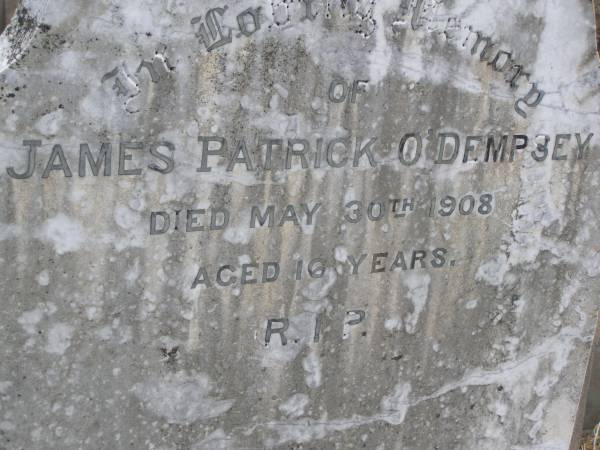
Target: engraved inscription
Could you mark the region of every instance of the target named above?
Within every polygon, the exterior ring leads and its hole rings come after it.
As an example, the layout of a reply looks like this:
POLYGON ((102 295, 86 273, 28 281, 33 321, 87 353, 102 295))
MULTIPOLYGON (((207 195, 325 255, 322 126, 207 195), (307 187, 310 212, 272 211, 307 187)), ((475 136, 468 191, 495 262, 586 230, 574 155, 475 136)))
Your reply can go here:
MULTIPOLYGON (((491 66, 493 70, 504 74, 506 82, 514 89, 518 89, 521 85, 521 80, 524 79, 529 82, 531 74, 524 71, 524 66, 515 61, 511 52, 497 49, 498 45, 489 37, 484 35, 479 31, 470 35, 468 39, 474 34, 475 38, 474 43, 471 49, 471 55, 479 54, 480 60, 491 66)), ((523 118, 527 118, 527 113, 525 107, 534 108, 540 104, 546 93, 538 88, 538 84, 534 82, 531 85, 527 94, 517 100, 514 106, 516 112, 523 118)))
MULTIPOLYGON (((407 133, 398 139, 397 151, 394 144, 383 144, 382 139, 375 137, 360 139, 337 138, 328 140, 319 137, 312 140, 275 138, 263 139, 253 144, 256 151, 251 152, 245 138, 235 138, 232 146, 227 138, 218 136, 199 136, 198 161, 186 161, 197 165, 197 173, 207 173, 217 169, 232 172, 240 167, 250 172, 278 170, 359 167, 375 167, 394 163, 388 159, 377 156, 392 148, 396 153, 397 160, 405 167, 415 166, 417 162, 426 159, 437 165, 514 163, 519 155, 541 163, 547 160, 555 161, 582 160, 589 156, 594 133, 560 133, 556 135, 539 134, 532 136, 513 134, 468 135, 464 138, 453 132, 442 132, 434 133, 431 129, 424 139, 422 133, 407 133)), ((164 175, 172 173, 176 166, 176 146, 168 141, 154 142, 120 142, 115 146, 119 151, 113 151, 113 144, 108 142, 97 144, 80 143, 79 159, 74 162, 67 157, 62 144, 52 144, 52 150, 42 166, 41 178, 47 178, 56 173, 62 173, 65 178, 73 177, 72 166, 79 167, 78 177, 98 176, 103 166, 103 176, 140 176, 146 168, 164 175), (99 148, 95 155, 91 148, 99 148), (85 170, 89 164, 91 171, 85 170)), ((35 176, 40 156, 41 140, 27 139, 23 141, 25 163, 18 164, 22 169, 9 166, 5 172, 13 179, 27 179, 35 176)))
POLYGON ((161 45, 156 51, 152 59, 148 60, 142 60, 133 75, 125 63, 121 64, 102 76, 101 81, 102 84, 112 79, 113 83, 112 88, 118 97, 124 97, 124 106, 126 111, 130 113, 138 113, 140 109, 133 104, 133 100, 141 94, 140 83, 140 77, 142 72, 147 73, 152 83, 158 83, 165 79, 174 69, 169 64, 166 54, 166 45, 161 45))

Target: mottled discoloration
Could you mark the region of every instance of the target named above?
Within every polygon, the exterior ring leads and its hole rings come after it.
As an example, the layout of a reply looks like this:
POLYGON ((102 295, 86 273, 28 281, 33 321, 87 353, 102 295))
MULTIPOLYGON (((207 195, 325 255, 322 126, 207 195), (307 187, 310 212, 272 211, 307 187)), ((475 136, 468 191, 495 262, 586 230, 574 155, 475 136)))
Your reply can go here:
POLYGON ((410 2, 313 1, 314 21, 306 17, 306 3, 289 1, 191 2, 136 0, 125 2, 63 0, 50 2, 42 15, 39 2, 26 2, 29 20, 14 24, 3 44, 0 103, 0 283, 3 312, 0 322, 0 445, 9 448, 360 448, 564 448, 570 439, 597 310, 598 266, 598 78, 589 1, 551 6, 540 0, 518 5, 463 0, 410 2), (471 52, 469 35, 481 30, 519 61, 546 93, 541 104, 527 109, 527 119, 515 113, 515 101, 527 94, 527 84, 513 89, 501 74, 471 52), (462 151, 453 164, 436 164, 437 133, 458 134, 463 149, 467 136, 524 135, 531 140, 511 161, 486 163, 476 150, 464 164, 462 151), (322 152, 321 167, 305 167, 297 154, 286 169, 287 140, 308 140, 313 155, 319 143, 348 138, 352 150, 377 137, 371 153, 336 169, 322 152), (209 52, 196 34, 209 9, 225 6, 223 26, 232 28, 231 42, 209 52), (378 216, 374 209, 355 224, 344 218, 351 201, 388 203, 394 199, 415 201, 406 217, 378 216), (209 220, 212 207, 231 212, 229 226, 185 233, 188 209, 209 220), (86 142, 95 156, 103 143, 111 143, 112 166, 80 174, 80 145, 86 142), (411 167, 398 161, 398 145, 407 133, 421 133, 423 157, 411 167), (356 87, 355 80, 370 80, 351 102, 331 103, 328 91, 334 78, 356 87), (212 156, 203 172, 200 136, 226 139, 227 157, 212 156), (6 169, 24 173, 28 154, 23 140, 40 141, 33 176, 17 180, 6 169), (238 14, 261 7, 261 29, 241 34, 238 14), (275 225, 250 227, 252 206, 264 209, 273 204, 275 225), (171 231, 150 235, 151 212, 171 214, 171 231), (242 161, 226 169, 242 138, 255 165, 250 171, 242 161), (536 134, 547 134, 552 143, 547 160, 537 163, 536 134), (264 139, 283 139, 284 145, 273 150, 271 171, 265 165, 264 139), (430 204, 451 195, 458 203, 447 218, 430 204), (276 282, 262 280, 264 263, 279 262, 281 272, 276 282), (285 330, 286 346, 277 332, 265 346, 268 320, 285 330), (583 140, 594 133, 584 155, 578 158, 576 135, 583 140), (478 209, 484 194, 494 195, 493 212, 478 209), (211 286, 190 288, 204 268, 211 286), (571 134, 567 144, 552 156, 557 135, 571 134), (56 155, 54 170, 45 170, 52 153, 65 156, 69 172, 56 155), (310 268, 309 261, 325 260, 327 269, 310 268), (310 224, 306 208, 321 203, 310 224))

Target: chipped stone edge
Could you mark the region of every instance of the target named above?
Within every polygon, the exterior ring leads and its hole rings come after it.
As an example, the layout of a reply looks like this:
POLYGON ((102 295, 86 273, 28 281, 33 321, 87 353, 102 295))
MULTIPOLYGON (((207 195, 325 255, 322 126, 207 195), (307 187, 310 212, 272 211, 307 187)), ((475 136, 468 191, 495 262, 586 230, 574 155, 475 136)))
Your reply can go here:
POLYGON ((49 0, 21 0, 21 1, 10 23, 5 30, 0 36, 0 74, 16 64, 26 55, 34 37, 42 25, 42 20, 47 10, 49 0))

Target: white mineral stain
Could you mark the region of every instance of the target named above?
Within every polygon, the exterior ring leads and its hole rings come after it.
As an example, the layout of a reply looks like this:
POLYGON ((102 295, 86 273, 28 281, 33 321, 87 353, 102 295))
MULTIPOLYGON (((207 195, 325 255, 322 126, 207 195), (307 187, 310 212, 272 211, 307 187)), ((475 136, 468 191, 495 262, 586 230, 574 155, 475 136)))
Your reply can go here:
POLYGON ((354 311, 351 311, 346 314, 346 319, 343 326, 342 333, 342 340, 346 340, 350 338, 353 332, 359 332, 361 323, 355 324, 350 323, 355 321, 360 320, 360 314, 354 311))
POLYGON ((409 397, 412 390, 410 383, 399 383, 391 394, 382 399, 379 412, 370 416, 355 415, 350 418, 328 419, 324 417, 317 420, 310 418, 302 418, 284 421, 274 421, 252 427, 251 431, 255 428, 264 428, 274 431, 278 435, 276 439, 267 439, 265 443, 267 447, 276 447, 292 441, 297 444, 310 442, 318 439, 322 439, 332 433, 345 431, 381 422, 393 425, 399 425, 403 423, 410 407, 415 403, 410 401, 409 397))
POLYGON ((229 450, 235 448, 239 448, 235 440, 227 435, 223 430, 219 428, 211 433, 204 439, 196 444, 192 445, 191 450, 229 450))
POLYGON ((81 224, 61 212, 53 218, 46 221, 37 235, 41 240, 52 244, 56 253, 60 255, 79 250, 86 240, 86 234, 81 224))
POLYGON ((478 305, 478 299, 473 299, 475 300, 470 300, 465 303, 465 309, 470 310, 475 309, 478 305))
POLYGON ((289 93, 287 89, 285 87, 278 83, 276 83, 273 87, 282 98, 287 99, 289 95, 289 93))
POLYGON ((49 272, 46 270, 45 269, 36 276, 36 280, 40 286, 48 286, 50 282, 49 272))
POLYGON ((392 49, 387 40, 385 33, 386 28, 384 25, 384 12, 391 6, 385 2, 379 2, 374 6, 373 17, 376 22, 375 34, 376 42, 375 48, 368 54, 369 66, 369 82, 377 85, 385 79, 389 72, 389 67, 392 59, 393 53, 392 49))
POLYGON ((60 355, 64 354, 71 344, 72 335, 74 331, 73 327, 63 323, 52 325, 48 332, 48 339, 46 349, 48 353, 60 355))
POLYGON ((8 224, 5 224, 0 222, 0 242, 6 240, 12 239, 17 235, 19 231, 17 226, 8 224))
POLYGON ((168 423, 177 424, 191 424, 197 421, 202 421, 217 417, 227 412, 234 405, 234 400, 222 400, 211 396, 214 386, 209 377, 204 374, 189 375, 180 372, 173 374, 168 374, 161 378, 155 377, 134 385, 132 391, 145 406, 155 414, 164 418, 168 423))
POLYGON ((16 429, 16 425, 14 423, 7 421, 3 421, 1 422, 0 423, 0 431, 7 432, 13 431, 16 429))
POLYGON ((255 230, 250 229, 245 226, 239 226, 237 227, 228 227, 223 234, 223 239, 230 243, 235 244, 248 244, 255 230))
POLYGON ((140 260, 136 259, 133 265, 129 268, 125 274, 125 278, 130 286, 131 285, 132 285, 137 281, 141 274, 140 266, 139 261, 140 260))
POLYGON ((479 267, 476 276, 476 280, 483 281, 493 286, 499 286, 502 284, 505 275, 509 269, 507 257, 503 254, 500 254, 479 267))
POLYGON ((102 316, 102 309, 95 306, 89 306, 85 308, 85 310, 86 318, 91 321, 100 319, 102 316))
POLYGON ((109 326, 105 326, 105 327, 98 329, 95 333, 98 338, 102 341, 107 341, 111 339, 113 335, 113 332, 111 327, 109 326))
POLYGON ((312 282, 302 290, 302 295, 307 298, 311 300, 316 301, 324 299, 328 294, 331 289, 334 285, 337 279, 337 274, 335 270, 329 268, 325 270, 324 276, 312 282))
POLYGON ((388 423, 399 425, 404 422, 408 410, 411 405, 409 401, 409 396, 412 390, 410 383, 400 383, 396 385, 392 394, 383 398, 381 402, 381 409, 384 413, 389 414, 388 423))
POLYGON ((403 322, 401 318, 397 316, 393 316, 385 320, 384 325, 385 329, 389 331, 394 331, 401 330, 403 325, 403 322))
MULTIPOLYGON (((505 382, 505 379, 496 375, 503 373, 507 379, 512 377, 516 379, 525 378, 529 382, 528 371, 533 368, 527 365, 528 357, 540 359, 548 357, 549 363, 554 361, 552 350, 562 343, 550 341, 539 354, 525 354, 517 359, 508 362, 512 363, 496 366, 495 362, 485 367, 477 368, 469 367, 465 368, 465 376, 459 379, 461 391, 471 384, 505 382), (517 370, 521 364, 524 370, 517 370)), ((312 421, 302 421, 290 423, 269 423, 270 427, 277 428, 280 432, 280 439, 291 436, 295 433, 302 438, 306 437, 310 439, 326 435, 333 432, 346 430, 378 421, 386 421, 385 416, 381 415, 374 416, 364 416, 335 419, 328 417, 323 417, 316 423, 312 421)), ((514 253, 523 256, 510 261, 515 264, 521 261, 530 262, 538 255, 539 249, 548 245, 538 238, 541 234, 534 224, 539 212, 546 223, 542 227, 546 225, 549 217, 553 219, 552 215, 545 216, 539 211, 543 209, 545 199, 531 209, 521 208, 521 212, 525 218, 522 222, 516 221, 515 231, 516 238, 515 242, 522 246, 523 253, 514 253), (531 241, 525 239, 528 233, 533 236, 531 241), (530 229, 534 229, 534 233, 531 233, 530 229)), ((514 20, 514 15, 504 15, 498 13, 499 8, 504 8, 517 10, 518 3, 514 0, 508 0, 504 6, 499 3, 492 5, 488 2, 482 2, 475 4, 471 1, 466 2, 460 1, 455 2, 462 5, 467 11, 466 16, 469 10, 478 11, 469 18, 483 30, 493 34, 495 30, 502 31, 502 26, 498 25, 498 17, 505 17, 504 23, 509 23, 514 20), (487 8, 487 13, 481 11, 480 8, 487 8)), ((544 427, 552 433, 559 433, 568 434, 569 430, 564 433, 561 427, 569 427, 570 421, 565 419, 565 411, 572 411, 572 405, 568 402, 557 401, 546 409, 543 402, 539 402, 532 413, 525 418, 533 422, 529 432, 530 438, 535 439, 539 434, 540 427, 544 419, 544 412, 550 410, 548 417, 554 416, 554 421, 548 420, 544 427)), ((568 13, 575 8, 571 5, 567 8, 551 8, 545 4, 547 11, 537 17, 543 18, 546 25, 546 29, 543 41, 555 48, 561 49, 557 43, 564 42, 565 38, 569 38, 568 27, 564 26, 559 28, 555 25, 549 26, 559 18, 561 24, 573 18, 568 13), (560 29, 561 33, 556 33, 556 29, 560 29)), ((548 75, 552 85, 558 85, 567 77, 571 76, 573 67, 579 67, 578 55, 585 52, 585 48, 573 50, 573 45, 569 49, 562 50, 559 59, 564 62, 569 58, 568 63, 549 65, 538 55, 539 63, 544 69, 543 73, 548 75), (556 78, 555 82, 551 78, 556 78)), ((124 9, 126 18, 125 24, 127 29, 138 32, 150 26, 154 27, 160 22, 168 18, 168 14, 162 16, 151 13, 152 19, 146 13, 134 17, 129 15, 135 12, 135 4, 124 9)), ((461 85, 469 81, 462 79, 461 69, 456 67, 457 77, 453 80, 448 79, 448 69, 443 63, 443 58, 433 59, 427 58, 428 62, 426 70, 437 73, 431 73, 449 85, 461 85), (436 69, 431 71, 432 66, 436 69)), ((199 443, 199 448, 236 448, 235 443, 229 441, 224 431, 220 429, 209 435, 205 442, 199 443)), ((397 390, 386 398, 387 404, 386 408, 388 413, 400 415, 402 409, 407 401, 394 401, 405 394, 403 389, 397 390)), ((520 448, 547 450, 553 448, 565 448, 560 436, 554 440, 547 436, 542 444, 531 443, 522 447, 510 447, 515 449, 520 448)), ((492 285, 498 285, 503 278, 492 264, 478 275, 481 281, 485 281, 492 285)), ((545 377, 535 384, 535 395, 549 395, 554 382, 552 378, 545 377)), ((572 305, 576 300, 577 291, 574 287, 572 292, 563 292, 560 305, 570 313, 575 312, 572 305)), ((599 265, 594 257, 583 261, 590 277, 597 273, 599 265)), ((522 184, 528 188, 535 187, 536 183, 546 189, 548 185, 548 179, 541 179, 541 182, 524 177, 522 184)), ((394 67, 399 66, 405 67, 409 73, 417 65, 407 61, 398 61, 394 60, 394 67)), ((387 7, 379 6, 375 16, 378 20, 379 28, 383 28, 383 11, 387 11, 387 7)), ((569 82, 561 91, 565 89, 578 89, 581 83, 569 82)), ((497 436, 494 428, 484 429, 482 434, 493 437, 497 436)), ((535 18, 541 8, 537 5, 535 14, 530 11, 525 12, 525 17, 535 18)), ((382 63, 387 63, 387 68, 381 72, 384 78, 391 62, 384 59, 382 63)), ((552 372, 562 370, 560 363, 556 366, 552 365, 552 372)), ((528 392, 534 392, 533 386, 529 383, 525 383, 528 392)), ((418 54, 411 49, 407 51, 403 48, 402 53, 409 55, 413 53, 418 54)), ((469 86, 461 86, 461 92, 469 92, 469 86)), ((571 102, 567 100, 560 110, 566 109, 571 102)), ((536 112, 542 111, 547 107, 544 102, 536 112)), ((105 23, 111 23, 111 16, 103 18, 105 23)), ((339 59, 323 57, 323 61, 328 59, 336 63, 339 59)), ((549 53, 542 49, 536 53, 540 55, 549 53)), ((172 8, 176 2, 170 1, 167 8, 172 8)), ((154 36, 160 35, 161 30, 158 26, 154 36)), ((539 37, 531 32, 533 42, 539 37)), ((314 41, 321 37, 319 33, 315 33, 314 41)), ((597 97, 592 97, 595 110, 597 97)), ((372 63, 379 63, 375 59, 376 51, 373 56, 372 63)), ((442 389, 438 394, 443 396, 446 389, 442 389)), ((514 395, 517 401, 521 400, 520 395, 514 395)), ((533 193, 532 197, 539 194, 531 188, 533 193)), ((484 447, 487 448, 500 448, 500 443, 495 447, 484 447)), ((382 5, 391 1, 377 2, 382 5)), ((422 38, 418 38, 419 43, 424 42, 422 38)), ((211 115, 215 116, 217 112, 211 111, 211 115)), ((0 227, 0 241, 3 233, 0 227)), ((531 399, 534 405, 538 399, 531 399)), ((504 408, 500 407, 498 411, 503 412, 504 408)), ((467 309, 473 301, 467 303, 467 309)), ((532 335, 530 339, 539 339, 532 335)), ((580 336, 581 341, 586 338, 584 336, 580 336)), ((328 44, 334 49, 330 40, 328 44)), ((572 349, 576 350, 582 347, 579 346, 572 349)), ((399 6, 396 0, 394 7, 399 6)), ((106 25, 102 25, 106 29, 110 29, 106 25)), ((540 123, 537 121, 532 121, 533 124, 540 123)), ((579 15, 573 14, 576 19, 579 15)), ((111 96, 109 101, 114 102, 111 96)), ((527 438, 523 436, 522 442, 527 438)), ((586 28, 584 23, 581 28, 586 28)), ((278 339, 277 334, 273 339, 278 339)), ((41 436, 42 430, 37 435, 41 436)), ((577 42, 583 43, 583 39, 577 42)), ((315 55, 316 59, 321 55, 315 55)), ((564 126, 570 126, 565 122, 564 126)), ((570 351, 566 351, 567 357, 570 351)), ((525 400, 522 404, 528 404, 525 400)), ((330 410, 328 414, 334 414, 330 410)), ((448 174, 454 171, 447 171, 448 174)), ((582 23, 579 19, 577 23, 582 23)), ((231 54, 236 54, 232 50, 231 54)), ((325 52, 320 52, 325 56, 325 52)), ((377 76, 372 79, 377 80, 377 76)), ((569 115, 565 113, 565 118, 569 115)), ((450 383, 450 388, 454 385, 450 383)), ((418 316, 416 321, 418 325, 418 316)), ((421 29, 418 33, 422 33, 421 29)), ((10 160, 18 160, 15 158, 10 160)))
POLYGON ((348 253, 346 248, 342 246, 339 246, 335 248, 335 260, 341 263, 345 263, 347 261, 348 257, 348 253))
POLYGON ((37 334, 37 329, 36 325, 43 319, 44 313, 41 309, 37 308, 35 309, 24 313, 19 317, 18 322, 28 334, 37 334))
MULTIPOLYGON (((295 360, 301 352, 313 338, 316 316, 316 314, 307 312, 289 317, 289 328, 284 332, 287 339, 287 344, 282 346, 280 334, 273 333, 269 344, 264 346, 264 340, 260 340, 260 351, 262 354, 263 362, 267 367, 271 367, 289 363, 295 360)), ((277 323, 273 325, 273 329, 280 328, 281 324, 277 323)))
POLYGON ((321 381, 322 377, 321 372, 321 362, 318 354, 316 350, 310 352, 308 356, 303 359, 302 363, 305 373, 305 381, 308 387, 315 389, 321 386, 321 381))
POLYGON ((413 311, 406 316, 404 321, 407 333, 412 334, 416 333, 418 323, 420 316, 426 305, 429 293, 429 287, 431 279, 430 275, 424 274, 410 273, 402 280, 408 289, 407 296, 412 303, 413 311))
POLYGON ((306 409, 310 402, 310 398, 305 394, 298 394, 293 395, 287 400, 277 408, 285 415, 290 418, 297 418, 303 416, 305 413, 306 409))
POLYGON ((114 209, 114 219, 118 226, 126 230, 130 230, 138 225, 141 219, 139 215, 134 211, 127 207, 121 206, 114 209))
POLYGON ((13 382, 9 381, 2 381, 4 382, 0 382, 0 394, 5 394, 13 384, 13 382))
POLYGON ((65 115, 64 110, 60 109, 49 113, 43 116, 38 121, 35 126, 38 131, 44 136, 49 137, 56 135, 60 130, 65 119, 65 115))

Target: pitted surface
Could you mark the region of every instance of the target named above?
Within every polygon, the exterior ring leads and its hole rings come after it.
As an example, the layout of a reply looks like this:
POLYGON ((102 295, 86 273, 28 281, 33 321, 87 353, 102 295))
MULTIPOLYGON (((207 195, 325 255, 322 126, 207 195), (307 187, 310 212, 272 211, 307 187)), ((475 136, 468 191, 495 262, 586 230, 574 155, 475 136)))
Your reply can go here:
POLYGON ((600 247, 598 243, 598 71, 591 2, 430 0, 324 1, 211 1, 131 0, 127 2, 65 0, 46 2, 29 0, 1 39, 0 143, 0 281, 3 312, 0 322, 0 448, 137 448, 170 449, 260 448, 563 449, 569 446, 598 310, 600 247))

